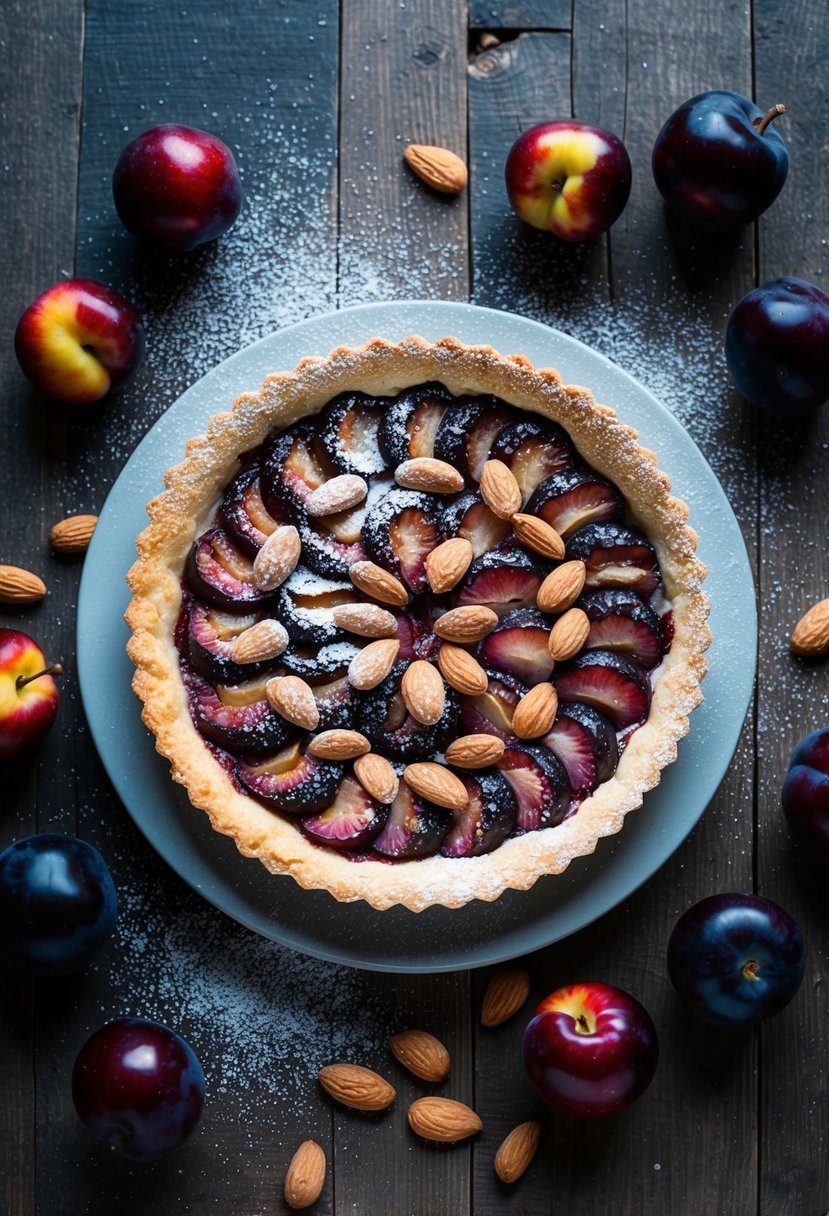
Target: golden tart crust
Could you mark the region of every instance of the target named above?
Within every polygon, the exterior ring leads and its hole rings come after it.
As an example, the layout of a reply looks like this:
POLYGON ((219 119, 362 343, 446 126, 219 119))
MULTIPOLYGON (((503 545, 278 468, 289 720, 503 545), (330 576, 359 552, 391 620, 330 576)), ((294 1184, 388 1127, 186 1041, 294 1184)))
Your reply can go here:
POLYGON ((125 617, 132 633, 127 650, 136 667, 132 688, 143 703, 143 720, 155 735, 157 750, 170 760, 173 779, 185 786, 192 804, 206 812, 214 829, 233 838, 242 855, 258 858, 272 873, 290 875, 302 888, 327 890, 339 901, 364 900, 378 910, 401 904, 416 912, 435 904, 456 908, 474 900, 494 901, 507 889, 528 890, 541 876, 561 873, 574 858, 593 852, 599 839, 620 831, 626 814, 641 805, 644 793, 658 784, 662 770, 676 758, 678 740, 688 732, 688 715, 702 700, 700 684, 706 670, 708 600, 701 588, 706 570, 695 555, 697 536, 687 523, 688 507, 671 495, 669 479, 657 467, 654 454, 639 446, 637 432, 620 422, 612 409, 597 403, 587 388, 563 385, 555 369, 536 369, 523 355, 504 357, 488 347, 469 347, 450 337, 433 344, 413 335, 396 344, 377 338, 356 349, 338 347, 326 359, 306 358, 291 372, 269 376, 258 392, 240 395, 230 411, 211 417, 206 434, 187 443, 185 460, 165 474, 165 490, 148 505, 150 523, 137 540, 138 558, 127 576, 133 597, 125 617), (614 481, 624 495, 633 518, 657 550, 665 594, 672 604, 674 631, 671 647, 655 675, 650 716, 630 737, 615 774, 557 826, 512 837, 486 856, 454 859, 437 856, 391 864, 352 861, 305 838, 295 825, 239 791, 210 753, 191 720, 173 635, 182 600, 181 577, 187 555, 237 468, 237 456, 261 443, 269 433, 316 412, 346 389, 384 397, 428 381, 441 381, 454 394, 493 394, 523 410, 541 414, 563 426, 584 460, 614 481))

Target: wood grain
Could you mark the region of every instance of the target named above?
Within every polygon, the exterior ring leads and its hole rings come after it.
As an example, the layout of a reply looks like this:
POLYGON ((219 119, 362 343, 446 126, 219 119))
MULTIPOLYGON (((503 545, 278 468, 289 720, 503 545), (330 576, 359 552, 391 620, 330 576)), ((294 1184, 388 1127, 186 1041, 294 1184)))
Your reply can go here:
POLYGON ((469 24, 472 29, 535 30, 554 30, 569 29, 571 25, 571 6, 569 0, 471 0, 469 7, 469 24))

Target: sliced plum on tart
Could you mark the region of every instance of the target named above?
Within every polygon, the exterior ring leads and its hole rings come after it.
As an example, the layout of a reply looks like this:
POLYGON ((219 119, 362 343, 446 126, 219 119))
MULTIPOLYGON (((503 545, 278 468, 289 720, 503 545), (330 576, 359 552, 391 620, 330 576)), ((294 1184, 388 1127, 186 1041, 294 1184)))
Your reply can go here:
POLYGON ((400 685, 409 663, 398 661, 378 687, 355 694, 354 727, 370 740, 372 749, 396 759, 408 761, 439 752, 452 736, 459 716, 459 696, 453 689, 446 687, 443 716, 435 725, 425 725, 417 720, 408 712, 400 685))
POLYGON ((539 588, 547 572, 542 563, 519 548, 508 550, 491 550, 474 559, 467 573, 453 594, 453 602, 458 606, 481 604, 491 608, 500 616, 513 610, 534 607, 539 588))
POLYGON ((490 458, 493 444, 501 430, 514 418, 514 411, 502 402, 484 398, 461 398, 454 401, 444 413, 437 430, 434 443, 434 456, 456 468, 468 483, 478 483, 484 462, 490 458))
POLYGON ((439 424, 453 397, 443 385, 431 383, 406 390, 386 406, 378 435, 378 441, 388 466, 393 469, 406 460, 423 457, 430 458, 434 456, 434 441, 439 424))
POLYGON ((318 759, 304 750, 300 741, 296 739, 273 755, 252 760, 240 760, 236 767, 236 775, 241 784, 259 800, 285 814, 306 815, 318 813, 331 804, 345 774, 345 764, 318 759))
POLYGON ((389 808, 376 801, 353 776, 346 776, 340 783, 333 799, 327 807, 319 812, 302 818, 300 822, 303 833, 316 843, 340 850, 350 851, 360 849, 371 843, 382 829, 388 815, 389 808))
POLYGON ((305 519, 304 505, 306 498, 332 475, 332 466, 322 456, 315 423, 311 420, 304 421, 273 435, 264 446, 261 463, 260 492, 265 509, 275 518, 284 515, 294 523, 305 519))
POLYGON ((235 546, 221 527, 212 527, 197 539, 190 550, 185 569, 185 578, 190 588, 198 598, 229 613, 248 613, 266 604, 273 593, 260 590, 255 583, 252 559, 235 546))
POLYGON ((550 628, 549 619, 535 608, 519 608, 505 614, 491 633, 478 644, 477 653, 478 660, 485 668, 512 675, 525 684, 531 686, 548 680, 554 668, 554 662, 548 647, 550 628))
POLYGON ((642 533, 615 523, 592 523, 581 528, 567 540, 565 556, 567 560, 577 559, 584 562, 586 570, 586 588, 620 588, 633 591, 644 598, 650 597, 660 585, 661 579, 657 556, 652 545, 642 533))
POLYGON ((329 644, 346 640, 348 635, 334 621, 334 612, 337 607, 358 602, 362 598, 350 582, 328 580, 309 570, 299 567, 277 591, 275 615, 283 624, 289 636, 295 643, 306 646, 324 647, 329 644))
POLYGON ((426 557, 442 540, 439 508, 434 497, 425 493, 394 486, 368 511, 362 532, 366 556, 401 580, 414 594, 428 589, 426 573, 426 557))
POLYGON ((501 430, 492 447, 492 457, 501 461, 508 466, 517 480, 522 496, 522 503, 526 505, 541 482, 558 472, 572 467, 575 457, 572 444, 562 428, 544 419, 522 418, 501 430))
POLYGON ((384 827, 373 843, 374 850, 383 856, 395 860, 409 860, 433 855, 439 850, 452 824, 452 812, 428 802, 412 789, 405 781, 401 781, 397 795, 390 806, 384 827))
POLYGON ((562 763, 567 773, 573 796, 580 800, 589 795, 598 785, 612 777, 618 764, 618 746, 616 732, 610 721, 590 705, 574 702, 560 704, 554 724, 550 731, 541 741, 562 763))
POLYGON ((362 647, 347 639, 341 641, 331 642, 319 647, 291 644, 280 657, 279 661, 287 674, 295 675, 303 679, 309 684, 320 683, 344 670, 362 647))
MULTIPOLYGON (((204 737, 224 748, 237 752, 268 752, 280 748, 295 732, 296 728, 274 711, 264 697, 257 696, 252 700, 224 700, 228 695, 223 685, 221 691, 195 673, 184 669, 182 673, 182 681, 187 692, 194 724, 204 737)), ((242 697, 241 690, 235 695, 242 697)))
POLYGON ((380 432, 388 403, 381 399, 371 398, 361 393, 346 393, 337 398, 327 406, 322 415, 319 430, 320 440, 330 461, 339 472, 364 476, 383 473, 388 467, 386 458, 380 446, 380 432))
POLYGON ((624 731, 645 721, 650 707, 651 687, 647 673, 638 664, 612 651, 597 650, 583 652, 563 671, 553 678, 560 702, 578 702, 592 707, 608 718, 618 732, 624 731))
POLYGON ((233 543, 245 554, 253 558, 282 520, 282 516, 275 518, 266 508, 261 495, 260 484, 260 464, 258 455, 242 467, 225 491, 219 511, 219 520, 233 543))
POLYGON ((196 599, 191 599, 186 607, 187 621, 187 652, 191 664, 195 671, 206 679, 227 684, 237 683, 274 667, 275 662, 283 660, 266 659, 260 662, 238 663, 232 657, 232 644, 234 639, 256 623, 256 614, 245 615, 231 614, 196 599))
POLYGON ((515 742, 506 748, 497 766, 511 786, 517 805, 516 831, 523 833, 556 826, 568 812, 571 799, 571 785, 566 768, 557 756, 546 747, 525 742, 515 742))
POLYGON ((478 493, 471 491, 463 491, 446 505, 443 511, 441 520, 443 536, 458 537, 468 540, 472 546, 474 560, 499 547, 511 533, 510 522, 496 516, 478 493))
POLYGON ((623 654, 649 670, 659 665, 664 652, 664 634, 661 621, 652 607, 635 592, 619 588, 606 588, 585 593, 577 603, 590 620, 590 629, 585 648, 610 650, 623 654))
POLYGON ((496 769, 479 771, 455 770, 467 791, 469 800, 463 810, 451 811, 452 823, 440 849, 443 856, 456 858, 480 856, 496 849, 514 831, 517 814, 517 802, 511 786, 504 775, 496 769))
POLYGON ((625 512, 624 501, 618 488, 599 474, 582 466, 557 471, 540 483, 527 504, 526 512, 537 516, 549 524, 564 538, 590 523, 615 523, 623 521, 625 512))
POLYGON ((474 696, 463 696, 460 710, 459 723, 462 734, 492 734, 505 741, 513 738, 512 720, 515 708, 520 700, 529 690, 529 686, 515 677, 503 672, 487 671, 488 682, 486 691, 474 696))

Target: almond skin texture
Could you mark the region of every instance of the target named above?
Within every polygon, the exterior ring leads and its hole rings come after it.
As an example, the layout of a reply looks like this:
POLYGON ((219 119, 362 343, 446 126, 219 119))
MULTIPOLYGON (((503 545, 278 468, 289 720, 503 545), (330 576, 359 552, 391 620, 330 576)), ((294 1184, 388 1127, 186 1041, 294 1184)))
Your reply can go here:
POLYGON ((322 732, 309 742, 306 749, 308 753, 317 757, 339 761, 362 756, 370 751, 370 742, 365 736, 356 731, 345 729, 333 729, 322 732))
POLYGON ((357 505, 365 499, 368 487, 364 479, 354 474, 341 474, 325 482, 310 493, 304 501, 305 511, 312 517, 325 516, 347 510, 357 505))
POLYGON ((364 603, 339 605, 332 613, 335 624, 344 629, 359 636, 377 638, 392 638, 397 632, 397 620, 391 612, 376 605, 364 603))
POLYGON ((360 783, 370 795, 383 805, 389 805, 395 801, 399 788, 399 779, 390 762, 384 757, 370 752, 356 759, 353 767, 355 775, 360 783))
POLYGON ((381 567, 369 561, 360 561, 353 564, 349 570, 351 581, 357 588, 373 598, 395 607, 404 607, 409 602, 409 593, 400 581, 381 567))
POLYGON ((573 560, 564 563, 552 571, 540 585, 537 595, 537 605, 541 611, 554 614, 563 613, 573 605, 580 595, 585 583, 586 571, 584 563, 579 560, 573 560))
POLYGON ((416 1029, 403 1031, 391 1037, 389 1043, 390 1051, 400 1063, 416 1076, 428 1082, 439 1082, 445 1079, 450 1069, 450 1056, 445 1046, 436 1037, 425 1031, 416 1029))
POLYGON ((794 654, 806 658, 820 658, 829 654, 829 599, 823 599, 808 610, 795 627, 791 639, 791 649, 794 654))
POLYGON ((293 1210, 306 1209, 318 1201, 324 1187, 326 1168, 326 1160, 324 1150, 314 1141, 310 1140, 302 1143, 297 1150, 289 1166, 284 1183, 284 1195, 287 1205, 293 1210))
POLYGON ((367 690, 375 687, 382 682, 393 666, 399 650, 400 644, 398 638, 378 640, 367 645, 352 659, 348 669, 348 679, 352 686, 360 690, 367 690))
POLYGON ((494 1162, 495 1171, 499 1179, 506 1184, 514 1182, 524 1174, 535 1156, 541 1136, 542 1126, 539 1122, 531 1121, 519 1125, 508 1134, 497 1151, 494 1162))
POLYGON ((432 590, 437 594, 442 594, 456 585, 468 569, 473 557, 473 549, 471 543, 464 538, 457 537, 447 540, 435 548, 426 558, 426 576, 432 590))
POLYGON ((376 1072, 363 1066, 343 1063, 324 1066, 317 1075, 322 1086, 331 1096, 344 1105, 358 1110, 377 1111, 386 1109, 395 1100, 396 1092, 393 1086, 376 1072))
POLYGON ((495 736, 482 733, 463 736, 452 742, 446 750, 445 757, 448 763, 465 768, 475 769, 487 767, 497 763, 503 755, 505 748, 504 741, 495 736))
POLYGON ((276 677, 268 682, 265 689, 267 699, 272 708, 288 721, 306 730, 314 730, 319 722, 319 710, 310 687, 305 681, 295 676, 276 677))
POLYGON ((461 1102, 437 1096, 428 1096, 416 1100, 408 1109, 408 1121, 413 1131, 425 1139, 441 1142, 455 1142, 466 1139, 482 1130, 483 1125, 477 1114, 461 1102))
POLYGON ((301 553, 301 541, 297 529, 291 525, 281 525, 269 536, 257 555, 253 564, 253 579, 259 590, 268 591, 274 590, 283 583, 296 567, 301 553))
POLYGON ((559 561, 563 558, 565 551, 565 544, 558 532, 547 522, 535 516, 519 513, 513 515, 511 522, 517 538, 522 544, 543 556, 553 560, 559 561))
POLYGON ((493 630, 498 621, 498 616, 493 610, 484 606, 472 605, 451 609, 436 620, 433 629, 437 636, 447 641, 464 644, 479 641, 493 630))
POLYGON ((566 611, 553 625, 548 641, 548 647, 551 657, 556 661, 566 661, 573 657, 580 651, 587 639, 590 631, 590 620, 582 609, 574 607, 566 611))
POLYGON ((493 513, 503 519, 511 520, 512 516, 520 509, 522 498, 520 488, 516 479, 507 465, 498 460, 488 460, 483 466, 480 479, 480 490, 482 498, 493 513))
POLYGON ((443 715, 445 703, 445 687, 439 671, 430 663, 423 660, 414 660, 402 675, 401 692, 406 707, 413 718, 425 725, 432 725, 438 722, 443 715))
POLYGON ((464 486, 464 480, 459 471, 446 462, 431 457, 415 457, 400 464, 395 471, 395 481, 402 487, 434 493, 458 493, 464 486))
POLYGON ((51 547, 56 554, 63 556, 72 556, 85 552, 88 547, 98 519, 97 515, 87 514, 80 514, 67 517, 54 525, 51 530, 50 537, 51 547))
POLYGON ((449 686, 466 695, 479 695, 486 691, 488 684, 488 678, 484 669, 473 656, 459 646, 444 641, 438 654, 438 665, 449 686))
POLYGON ((484 1027, 490 1028, 500 1025, 519 1011, 526 1001, 530 991, 529 975, 523 970, 515 969, 497 972, 491 977, 483 999, 481 1015, 481 1022, 484 1027))
POLYGON ((549 683, 542 683, 535 686, 521 698, 514 710, 512 722, 512 730, 519 738, 526 739, 537 738, 547 733, 553 725, 558 706, 558 697, 554 686, 549 683))
POLYGON ((233 661, 243 664, 263 661, 280 656, 288 646, 289 638, 284 626, 278 620, 266 619, 256 623, 235 637, 231 644, 230 651, 233 661))
POLYGON ((462 811, 469 800, 465 786, 459 777, 452 773, 442 764, 437 764, 432 760, 426 760, 417 764, 408 764, 403 771, 403 780, 417 793, 436 805, 448 807, 450 811, 462 811))
POLYGON ((24 569, 7 565, 0 565, 0 603, 21 605, 34 603, 43 599, 47 591, 45 584, 38 576, 24 569))
POLYGON ((468 178, 468 172, 465 163, 457 154, 441 146, 412 144, 405 149, 404 158, 412 172, 431 188, 443 193, 456 194, 465 188, 468 178))

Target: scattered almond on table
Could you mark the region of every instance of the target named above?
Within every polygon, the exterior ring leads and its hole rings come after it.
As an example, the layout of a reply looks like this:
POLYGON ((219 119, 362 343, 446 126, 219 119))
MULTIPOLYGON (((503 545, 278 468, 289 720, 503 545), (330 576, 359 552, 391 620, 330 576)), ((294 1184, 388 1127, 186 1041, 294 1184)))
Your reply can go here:
POLYGON ((483 999, 481 1015, 482 1026, 492 1028, 501 1024, 518 1012, 526 1001, 530 991, 530 983, 528 973, 520 969, 510 969, 497 972, 491 977, 483 999))
POLYGON ((466 1139, 482 1130, 483 1126, 481 1119, 472 1109, 459 1101, 438 1096, 427 1096, 414 1101, 409 1108, 407 1117, 412 1130, 425 1139, 451 1143, 466 1139))
POLYGON ((74 556, 85 552, 89 545, 93 533, 98 521, 98 516, 91 514, 79 514, 64 518, 53 526, 50 535, 50 544, 54 553, 60 556, 74 556))
POLYGON ((33 604, 43 599, 47 593, 46 585, 40 577, 25 569, 9 565, 0 565, 0 603, 15 605, 33 604))
POLYGON ((801 618, 795 627, 791 637, 791 650, 795 655, 805 658, 820 658, 829 654, 829 598, 820 601, 811 607, 801 618))
POLYGON ((343 1104, 354 1109, 369 1111, 385 1110, 395 1100, 396 1090, 392 1085, 376 1072, 366 1067, 347 1063, 338 1063, 323 1067, 318 1074, 319 1081, 329 1095, 343 1104))
POLYGON ((317 1202, 324 1188, 326 1169, 326 1158, 323 1149, 315 1141, 307 1140, 300 1145, 290 1163, 284 1182, 284 1195, 287 1205, 294 1210, 305 1209, 317 1202))
POLYGON ((404 158, 407 164, 414 174, 427 185, 441 193, 456 194, 465 188, 468 178, 468 171, 465 163, 457 154, 441 146, 432 145, 412 144, 405 149, 404 158))
POLYGON ((506 1137, 497 1151, 494 1162, 495 1171, 501 1181, 508 1184, 514 1182, 526 1172, 536 1153, 542 1130, 542 1125, 534 1120, 516 1126, 506 1137))
POLYGON ((428 1032, 417 1029, 409 1029, 392 1036, 389 1040, 389 1047, 392 1053, 399 1062, 417 1077, 428 1082, 439 1082, 445 1079, 450 1069, 450 1059, 449 1052, 440 1040, 428 1032))

